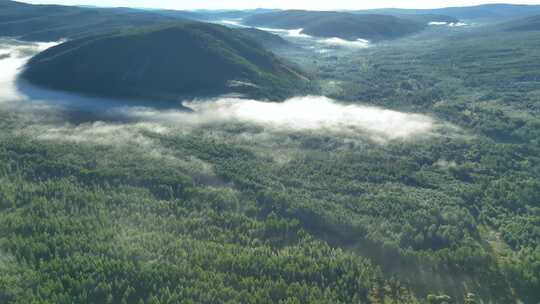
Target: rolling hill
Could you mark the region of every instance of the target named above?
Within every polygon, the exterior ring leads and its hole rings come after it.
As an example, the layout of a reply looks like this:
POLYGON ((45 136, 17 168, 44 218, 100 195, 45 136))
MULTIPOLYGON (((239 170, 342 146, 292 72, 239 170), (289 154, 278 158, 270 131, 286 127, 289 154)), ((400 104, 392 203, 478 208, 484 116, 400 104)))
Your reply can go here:
POLYGON ((432 14, 443 15, 463 20, 478 19, 491 20, 495 21, 500 20, 506 20, 540 14, 540 5, 525 5, 503 4, 485 4, 487 5, 482 5, 466 7, 452 7, 436 9, 384 9, 366 10, 362 12, 367 13, 390 14, 432 14))
POLYGON ((393 14, 389 14, 391 15, 400 18, 423 23, 428 24, 431 22, 437 22, 456 23, 461 21, 457 18, 449 16, 437 14, 403 14, 395 13, 393 14))
POLYGON ((200 18, 204 18, 196 13, 177 11, 172 12, 164 11, 150 11, 125 8, 106 8, 84 7, 53 5, 34 5, 6 0, 0 0, 0 36, 7 36, 29 41, 52 41, 67 38, 72 39, 92 35, 100 34, 112 31, 136 27, 153 26, 200 18))
POLYGON ((248 36, 263 46, 267 48, 279 48, 290 47, 292 44, 280 36, 272 33, 254 28, 239 28, 235 30, 242 32, 244 35, 248 36))
POLYGON ((30 61, 23 77, 35 84, 55 89, 100 96, 127 98, 153 98, 176 101, 181 97, 192 96, 205 96, 229 93, 238 93, 250 96, 276 100, 291 95, 306 84, 306 79, 298 71, 281 61, 250 38, 238 31, 217 25, 201 23, 186 23, 178 25, 159 27, 91 37, 70 41, 39 54, 30 61))
POLYGON ((540 31, 540 15, 535 15, 537 16, 533 16, 522 19, 515 20, 502 24, 502 28, 507 31, 540 31))
POLYGON ((397 38, 423 30, 427 26, 423 23, 386 15, 358 14, 354 14, 342 12, 324 12, 293 10, 254 15, 243 20, 245 24, 252 26, 287 29, 303 29, 303 33, 313 36, 320 37, 335 37, 350 40, 362 39, 377 40, 390 39, 397 38))
POLYGON ((236 10, 198 10, 194 12, 205 16, 209 19, 213 20, 234 19, 239 19, 260 14, 275 12, 281 11, 278 9, 268 9, 258 8, 260 9, 236 10))

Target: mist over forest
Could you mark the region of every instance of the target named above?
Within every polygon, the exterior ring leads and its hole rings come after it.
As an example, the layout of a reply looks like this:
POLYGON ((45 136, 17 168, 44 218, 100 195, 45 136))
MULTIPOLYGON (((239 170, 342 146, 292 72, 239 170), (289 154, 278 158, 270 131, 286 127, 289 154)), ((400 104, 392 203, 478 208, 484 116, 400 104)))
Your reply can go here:
POLYGON ((501 4, 429 10, 389 9, 325 12, 306 10, 208 10, 188 11, 37 5, 0 0, 0 303, 428 303, 540 303, 540 65, 539 7, 501 4))

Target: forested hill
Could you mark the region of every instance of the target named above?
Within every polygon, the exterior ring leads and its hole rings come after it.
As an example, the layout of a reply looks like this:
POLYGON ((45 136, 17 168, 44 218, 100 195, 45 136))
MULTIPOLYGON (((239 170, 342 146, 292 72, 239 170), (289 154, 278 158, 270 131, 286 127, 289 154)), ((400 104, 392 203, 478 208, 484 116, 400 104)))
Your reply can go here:
POLYGON ((99 36, 71 41, 50 49, 38 55, 31 60, 23 76, 35 84, 56 89, 109 97, 144 98, 157 98, 165 100, 176 100, 181 96, 203 96, 228 93, 239 93, 254 97, 273 99, 280 99, 294 94, 307 83, 306 78, 290 66, 284 63, 249 37, 236 30, 217 25, 202 23, 185 23, 178 25, 153 28, 99 36))
POLYGON ((270 48, 275 48, 292 47, 291 43, 280 36, 272 33, 254 28, 240 28, 236 30, 241 31, 244 35, 248 36, 259 43, 265 47, 270 48))
POLYGON ((390 15, 394 16, 399 18, 406 19, 427 24, 431 22, 437 22, 456 23, 460 22, 460 19, 453 17, 445 15, 437 14, 418 14, 396 13, 391 13, 390 15))
POLYGON ((146 26, 153 26, 182 20, 199 19, 204 17, 192 12, 174 11, 174 14, 163 11, 148 11, 125 8, 102 8, 50 5, 34 5, 6 0, 0 0, 0 36, 7 36, 30 41, 51 41, 66 38, 76 38, 128 28, 146 26))
POLYGON ((529 17, 508 22, 501 25, 504 30, 511 31, 540 31, 540 14, 538 15, 529 17))
POLYGON ((203 9, 194 11, 195 13, 206 16, 210 20, 219 20, 236 19, 240 19, 255 15, 273 12, 280 11, 280 9, 268 9, 261 8, 257 9, 237 10, 231 9, 233 10, 209 10, 203 9))
POLYGON ((364 10, 363 13, 394 14, 431 14, 444 15, 463 20, 478 19, 482 19, 486 20, 490 19, 496 21, 518 18, 540 14, 540 5, 525 5, 503 4, 485 4, 487 5, 482 5, 467 7, 452 7, 436 9, 384 9, 364 10))
POLYGON ((362 39, 377 40, 398 38, 410 34, 423 30, 426 26, 425 22, 420 22, 409 20, 387 15, 355 14, 340 12, 323 12, 294 10, 290 10, 256 15, 249 17, 244 20, 245 25, 285 29, 303 29, 303 33, 313 36, 322 37, 336 37, 349 40, 362 39))

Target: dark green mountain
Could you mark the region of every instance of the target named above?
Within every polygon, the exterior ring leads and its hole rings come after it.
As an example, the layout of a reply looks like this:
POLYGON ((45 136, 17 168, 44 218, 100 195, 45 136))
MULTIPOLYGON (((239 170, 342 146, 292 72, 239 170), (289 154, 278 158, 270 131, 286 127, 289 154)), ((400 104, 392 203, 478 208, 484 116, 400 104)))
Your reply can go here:
POLYGON ((187 23, 179 25, 154 28, 99 36, 71 41, 50 49, 34 57, 29 63, 23 77, 35 84, 56 89, 101 96, 127 98, 153 98, 165 100, 177 100, 181 97, 235 93, 241 93, 249 96, 273 99, 280 99, 293 94, 306 84, 306 79, 297 71, 281 61, 250 38, 238 31, 217 25, 201 23, 187 23))
POLYGON ((241 32, 245 35, 248 36, 262 45, 267 48, 277 48, 290 47, 291 43, 284 39, 280 36, 272 33, 254 28, 238 28, 237 30, 241 32))
POLYGON ((165 11, 149 11, 126 8, 101 8, 49 5, 35 5, 5 0, 0 0, 0 36, 15 37, 22 40, 39 41, 50 41, 65 38, 77 38, 136 27, 160 25, 194 18, 199 15, 193 13, 177 11, 173 14, 165 11))
POLYGON ((273 28, 290 29, 297 29, 302 28, 304 33, 310 35, 320 37, 336 37, 349 40, 362 39, 377 40, 398 38, 402 36, 420 31, 425 28, 425 24, 392 16, 382 15, 360 14, 355 14, 340 12, 319 12, 311 11, 292 10, 263 14, 259 14, 245 19, 244 23, 248 25, 273 28))

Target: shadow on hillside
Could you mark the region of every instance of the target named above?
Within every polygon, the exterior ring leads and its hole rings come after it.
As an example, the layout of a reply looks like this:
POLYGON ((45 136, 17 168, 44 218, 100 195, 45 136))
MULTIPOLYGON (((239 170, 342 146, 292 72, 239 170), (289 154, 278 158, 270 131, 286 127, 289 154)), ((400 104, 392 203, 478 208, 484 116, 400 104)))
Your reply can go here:
POLYGON ((177 110, 191 112, 192 110, 182 105, 182 102, 159 101, 146 99, 115 99, 83 95, 68 92, 52 90, 45 88, 33 85, 21 77, 18 77, 15 84, 17 91, 25 97, 25 102, 32 106, 51 106, 57 109, 63 116, 68 123, 78 124, 96 121, 113 122, 136 122, 139 120, 117 109, 129 107, 139 107, 150 108, 158 110, 177 110))

